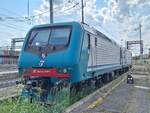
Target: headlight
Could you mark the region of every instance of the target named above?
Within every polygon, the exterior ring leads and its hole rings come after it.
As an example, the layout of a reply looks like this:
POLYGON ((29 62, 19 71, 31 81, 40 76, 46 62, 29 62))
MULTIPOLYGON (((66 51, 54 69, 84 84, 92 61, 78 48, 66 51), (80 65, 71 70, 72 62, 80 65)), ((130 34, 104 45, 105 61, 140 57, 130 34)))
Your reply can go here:
POLYGON ((64 68, 63 71, 63 73, 67 73, 67 69, 64 68))
POLYGON ((68 70, 65 68, 59 68, 58 71, 60 73, 67 73, 68 70))
POLYGON ((127 78, 132 80, 134 78, 127 78))

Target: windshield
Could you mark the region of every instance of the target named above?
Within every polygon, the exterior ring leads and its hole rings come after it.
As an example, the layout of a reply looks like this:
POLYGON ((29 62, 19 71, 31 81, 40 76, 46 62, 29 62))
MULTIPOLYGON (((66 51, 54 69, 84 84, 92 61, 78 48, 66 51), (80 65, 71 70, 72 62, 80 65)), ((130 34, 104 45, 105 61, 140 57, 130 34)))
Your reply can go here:
POLYGON ((49 42, 50 45, 66 45, 68 43, 69 39, 70 32, 70 28, 65 28, 57 29, 59 28, 54 28, 53 30, 52 28, 51 35, 49 42))
POLYGON ((38 30, 33 30, 31 33, 29 41, 29 46, 43 46, 47 44, 50 32, 50 30, 48 29, 39 30, 37 29, 38 30))
POLYGON ((40 29, 36 29, 32 31, 29 39, 29 46, 44 46, 48 44, 51 45, 64 45, 68 44, 70 33, 70 29, 69 27, 65 27, 63 28, 48 28, 40 29))
POLYGON ((33 51, 38 52, 36 51, 41 51, 41 49, 48 50, 50 52, 63 49, 69 44, 69 40, 71 32, 71 27, 53 27, 49 28, 45 28, 33 29, 30 34, 29 37, 28 41, 26 45, 26 50, 32 51, 33 53, 33 51))

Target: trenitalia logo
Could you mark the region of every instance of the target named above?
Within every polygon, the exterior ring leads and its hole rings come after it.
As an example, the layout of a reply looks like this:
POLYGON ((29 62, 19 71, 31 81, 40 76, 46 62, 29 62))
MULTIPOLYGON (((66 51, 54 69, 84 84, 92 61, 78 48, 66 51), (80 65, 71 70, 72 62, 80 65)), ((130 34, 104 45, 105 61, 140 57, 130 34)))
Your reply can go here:
POLYGON ((43 60, 44 59, 45 59, 46 56, 43 52, 41 56, 43 60))
POLYGON ((43 65, 45 61, 42 59, 41 61, 40 59, 39 66, 43 66, 43 65))
POLYGON ((38 65, 42 67, 44 64, 45 60, 44 60, 46 56, 44 56, 46 55, 42 53, 41 58, 42 56, 42 58, 39 63, 40 64, 38 65))

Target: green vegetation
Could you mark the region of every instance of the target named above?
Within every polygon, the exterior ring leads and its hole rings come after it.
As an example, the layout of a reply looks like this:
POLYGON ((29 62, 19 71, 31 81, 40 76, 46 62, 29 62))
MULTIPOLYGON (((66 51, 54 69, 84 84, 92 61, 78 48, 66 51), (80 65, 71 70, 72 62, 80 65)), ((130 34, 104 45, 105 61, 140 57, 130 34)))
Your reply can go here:
POLYGON ((66 100, 65 100, 58 104, 53 106, 46 106, 35 103, 24 102, 20 101, 16 100, 18 101, 7 100, 7 101, 0 103, 0 112, 3 113, 58 113, 63 110, 64 110, 67 105, 67 104, 66 100))
MULTIPOLYGON (((77 101, 84 97, 85 97, 97 89, 95 87, 91 87, 87 86, 86 88, 84 87, 78 92, 76 92, 76 90, 73 91, 70 99, 70 87, 66 87, 61 89, 62 90, 57 90, 57 93, 55 95, 51 96, 48 97, 48 102, 50 105, 39 104, 37 101, 34 100, 39 100, 38 98, 34 99, 33 103, 31 103, 26 99, 28 98, 20 97, 16 99, 10 99, 3 101, 0 102, 0 113, 62 113, 65 109, 67 107, 70 105, 70 101, 71 103, 72 104, 77 101), (53 99, 51 98, 54 97, 53 99)), ((50 94, 53 94, 51 91, 50 94)), ((37 93, 38 97, 40 96, 37 93)))
POLYGON ((71 94, 71 99, 70 97, 71 101, 70 99, 71 104, 72 104, 87 96, 96 90, 97 88, 93 86, 89 87, 91 86, 83 86, 80 90, 76 92, 76 91, 74 88, 71 94))
POLYGON ((60 113, 64 111, 67 106, 68 108, 69 104, 69 93, 65 90, 58 92, 61 93, 56 96, 60 95, 59 96, 59 99, 57 96, 57 100, 51 105, 38 104, 37 102, 30 103, 22 98, 15 99, 13 100, 11 99, 0 102, 0 113, 60 113))

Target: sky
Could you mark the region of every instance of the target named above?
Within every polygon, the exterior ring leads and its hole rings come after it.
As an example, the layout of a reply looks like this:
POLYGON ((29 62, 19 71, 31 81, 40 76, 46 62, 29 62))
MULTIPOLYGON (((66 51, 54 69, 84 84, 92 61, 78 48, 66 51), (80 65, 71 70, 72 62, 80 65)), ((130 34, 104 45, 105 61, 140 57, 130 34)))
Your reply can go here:
MULTIPOLYGON (((125 42, 131 40, 139 40, 139 24, 143 25, 142 26, 142 39, 144 42, 144 47, 145 51, 143 52, 147 52, 147 49, 150 48, 150 37, 149 39, 150 33, 150 0, 84 0, 85 22, 86 23, 95 28, 101 31, 102 30, 106 32, 109 36, 111 38, 117 42, 119 44, 125 46, 125 42)), ((3 46, 10 45, 11 38, 16 38, 25 37, 25 35, 29 29, 35 25, 49 23, 49 5, 48 0, 29 0, 29 16, 28 18, 28 13, 27 6, 28 0, 1 0, 0 9, 0 46, 3 46)), ((54 0, 54 22, 77 21, 81 22, 81 0, 54 0)), ((134 54, 139 54, 139 46, 136 45, 131 48, 133 50, 134 54)))

